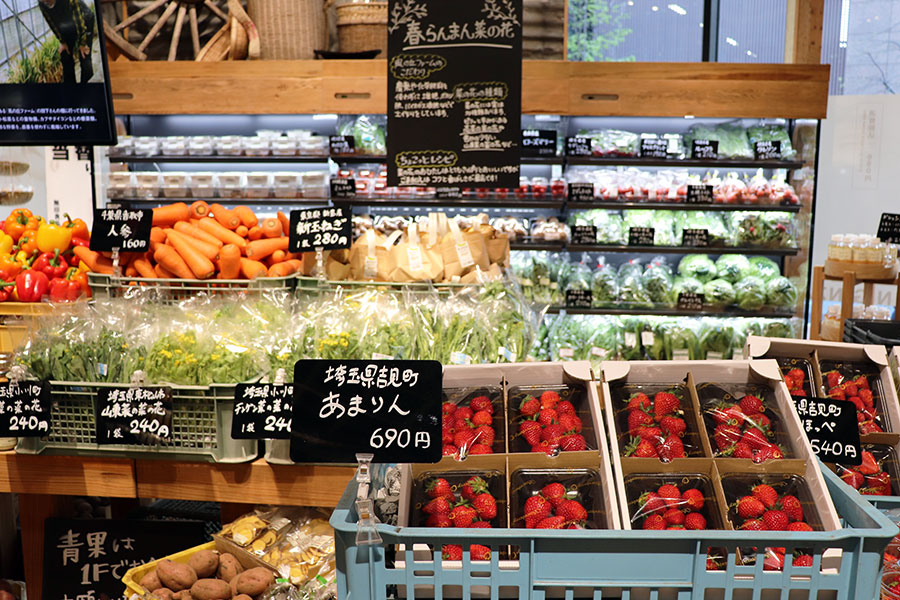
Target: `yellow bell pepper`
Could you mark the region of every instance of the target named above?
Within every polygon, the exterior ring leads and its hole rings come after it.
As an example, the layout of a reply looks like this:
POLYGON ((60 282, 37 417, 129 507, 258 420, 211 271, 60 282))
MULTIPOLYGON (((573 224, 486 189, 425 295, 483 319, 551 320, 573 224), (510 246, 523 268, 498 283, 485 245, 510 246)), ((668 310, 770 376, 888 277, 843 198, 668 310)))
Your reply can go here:
POLYGON ((68 249, 72 238, 72 229, 57 224, 53 222, 40 223, 36 235, 36 240, 38 248, 41 252, 52 252, 56 251, 63 252, 68 249))
POLYGON ((0 255, 7 255, 11 253, 13 245, 16 243, 11 236, 3 232, 0 232, 0 255))

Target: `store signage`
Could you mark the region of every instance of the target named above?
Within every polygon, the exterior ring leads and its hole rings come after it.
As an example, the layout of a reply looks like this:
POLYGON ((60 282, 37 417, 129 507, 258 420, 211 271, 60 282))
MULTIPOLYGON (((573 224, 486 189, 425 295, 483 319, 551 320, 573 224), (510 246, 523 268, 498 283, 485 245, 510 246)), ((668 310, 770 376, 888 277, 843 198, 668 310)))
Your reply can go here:
POLYGON ((457 187, 438 187, 435 191, 435 195, 437 199, 462 199, 462 192, 461 188, 457 187))
POLYGON ((683 292, 679 292, 677 300, 677 309, 684 311, 701 311, 703 308, 705 297, 703 293, 683 292))
POLYGON ((125 209, 109 204, 106 208, 94 208, 92 232, 90 243, 90 249, 96 251, 110 251, 117 249, 127 252, 143 252, 149 249, 150 237, 152 225, 152 210, 146 209, 125 209))
POLYGON ((629 227, 628 246, 654 246, 655 229, 651 227, 629 227))
POLYGON ((172 417, 173 413, 172 392, 171 388, 164 386, 152 386, 148 387, 127 387, 101 388, 98 393, 96 411, 96 442, 101 445, 124 444, 157 445, 171 440, 173 431, 172 417))
POLYGON ((682 246, 688 247, 705 248, 709 246, 709 234, 708 229, 703 229, 687 228, 682 231, 682 246))
POLYGON ((567 198, 569 202, 590 202, 594 200, 594 184, 586 182, 574 182, 567 185, 567 198))
POLYGON ((331 198, 344 199, 352 199, 356 197, 356 183, 354 178, 333 178, 330 182, 331 198))
POLYGON ((56 600, 91 599, 95 600, 123 598, 123 576, 130 569, 204 543, 207 539, 203 522, 183 520, 89 519, 69 519, 51 518, 44 521, 43 554, 43 582, 41 598, 56 600))
POLYGON ((714 188, 712 185, 700 184, 689 184, 687 187, 687 192, 686 203, 691 204, 712 204, 714 197, 714 188))
POLYGON ((823 462, 838 462, 843 465, 859 465, 862 461, 858 423, 854 406, 850 402, 827 398, 805 398, 792 396, 791 398, 813 451, 823 462))
POLYGON ((552 156, 556 155, 558 133, 554 130, 526 129, 522 131, 521 150, 521 156, 524 158, 535 158, 552 156))
POLYGON ((48 382, 32 381, 0 383, 0 437, 40 437, 48 435, 50 431, 51 411, 50 391, 48 382))
POLYGON ((782 158, 781 141, 758 141, 754 143, 754 153, 756 160, 778 160, 782 158))
POLYGON ((654 138, 642 138, 640 142, 640 156, 643 158, 653 158, 664 159, 668 158, 668 141, 664 139, 654 138))
POLYGON ((691 154, 691 158, 697 160, 714 160, 718 159, 718 150, 719 142, 716 140, 692 140, 691 154))
POLYGON ((86 0, 78 4, 80 10, 74 12, 67 1, 51 9, 37 2, 0 4, 5 29, 4 42, 0 50, 0 63, 5 67, 0 73, 0 145, 116 145, 116 136, 103 26, 100 17, 100 1, 86 0), (37 60, 39 56, 52 56, 54 60, 37 60))
POLYGON ((329 146, 330 154, 338 156, 343 155, 351 155, 355 153, 355 139, 353 136, 337 135, 329 136, 329 146))
POLYGON ((592 304, 592 291, 583 289, 570 289, 565 291, 565 301, 566 307, 573 308, 591 308, 592 304))
POLYGON ((591 138, 582 136, 566 137, 566 155, 576 157, 584 157, 592 155, 592 142, 591 138))
POLYGON ((308 252, 319 249, 325 250, 344 249, 349 248, 351 244, 352 225, 351 221, 352 213, 351 209, 346 207, 328 207, 312 209, 296 210, 290 212, 290 221, 289 252, 308 252))
POLYGON ((900 243, 900 214, 888 213, 882 213, 877 232, 877 236, 882 242, 896 244, 900 243))
POLYGON ((231 435, 232 439, 290 439, 291 426, 293 414, 293 384, 236 384, 235 391, 231 435))
POLYGON ((513 189, 519 186, 521 140, 521 100, 523 0, 388 0, 388 64, 387 185, 405 187, 451 185, 513 189))
POLYGON ((373 453, 375 463, 433 463, 439 461, 442 453, 441 424, 442 365, 437 361, 393 360, 300 360, 295 365, 294 384, 293 421, 290 452, 293 462, 355 462, 357 453, 373 453))
POLYGON ((595 245, 597 242, 597 230, 596 226, 590 225, 576 225, 571 228, 571 239, 573 245, 595 245))

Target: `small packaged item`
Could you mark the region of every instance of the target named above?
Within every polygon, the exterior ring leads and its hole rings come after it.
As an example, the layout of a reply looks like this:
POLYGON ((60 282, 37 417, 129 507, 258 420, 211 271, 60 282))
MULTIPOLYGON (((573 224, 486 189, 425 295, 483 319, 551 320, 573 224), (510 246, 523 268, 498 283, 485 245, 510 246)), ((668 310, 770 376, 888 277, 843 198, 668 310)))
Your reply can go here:
POLYGON ((635 474, 625 477, 624 483, 631 525, 631 529, 656 530, 690 530, 725 529, 719 509, 712 482, 708 476, 694 473, 669 473, 660 475, 652 474, 635 474))
POLYGON ((133 143, 134 155, 139 156, 153 156, 159 154, 159 141, 157 138, 148 136, 135 136, 133 139, 133 143))
POLYGON ((245 194, 249 198, 267 198, 271 196, 271 181, 272 177, 270 173, 264 172, 253 172, 246 175, 247 180, 245 194))
POLYGON ((209 156, 214 154, 213 145, 211 137, 207 136, 192 136, 187 139, 187 152, 189 155, 200 156, 209 156))
POLYGON ((187 173, 181 172, 164 172, 162 175, 163 180, 162 195, 168 198, 183 198, 187 197, 189 191, 188 186, 189 178, 187 173))
POLYGON ((244 173, 238 172, 227 172, 218 174, 218 189, 220 198, 227 198, 232 199, 244 197, 245 177, 244 173))
POLYGON ((158 197, 160 190, 160 174, 157 172, 139 172, 135 175, 137 184, 136 195, 140 197, 158 197))
POLYGON ((296 198, 300 197, 301 177, 300 173, 292 172, 277 172, 272 174, 273 195, 278 198, 296 198))
POLYGON ((161 154, 171 156, 182 156, 187 154, 187 147, 186 138, 183 136, 170 136, 162 139, 160 145, 161 154))
POLYGON ((603 485, 599 472, 591 468, 572 468, 568 469, 518 469, 510 475, 510 527, 535 529, 606 529, 609 525, 603 502, 603 485))
POLYGON ((510 452, 543 452, 549 455, 555 455, 560 452, 597 450, 597 443, 586 390, 580 386, 562 385, 514 387, 509 390, 509 410, 510 452))
POLYGON ((297 154, 298 148, 296 139, 285 137, 279 137, 271 140, 272 154, 276 156, 292 156, 297 154))
POLYGON ((247 137, 242 140, 243 151, 248 156, 268 156, 271 152, 271 140, 267 138, 257 136, 255 137, 247 137))
POLYGON ((113 199, 130 198, 135 196, 135 180, 133 172, 110 172, 108 180, 107 191, 107 195, 109 199, 113 199))
POLYGON ((215 196, 216 190, 216 178, 214 173, 208 172, 195 172, 190 174, 190 188, 191 196, 195 198, 210 198, 215 196))
POLYGON ((866 444, 861 446, 861 465, 849 465, 833 464, 832 469, 846 483, 863 495, 890 496, 900 495, 900 481, 898 471, 897 455, 893 447, 886 445, 866 444))
POLYGON ((305 138, 298 139, 298 150, 301 155, 306 156, 326 156, 329 151, 328 137, 315 135, 305 138))
POLYGON ((506 494, 505 475, 501 470, 462 470, 456 471, 427 471, 420 474, 412 481, 409 522, 413 527, 480 527, 474 523, 486 522, 493 528, 507 528, 506 494))
MULTIPOLYGON (((485 454, 504 453, 506 445, 506 430, 504 419, 502 389, 485 387, 483 388, 449 388, 442 391, 442 431, 443 455, 461 458, 471 454, 485 454)), ((397 229, 402 228, 399 223, 397 229)))
POLYGON ((823 359, 819 364, 822 375, 823 392, 830 398, 852 402, 856 411, 860 434, 877 433, 894 430, 888 420, 888 416, 883 405, 884 394, 879 372, 872 366, 823 359))
POLYGON ((134 138, 131 136, 120 136, 117 140, 117 145, 109 148, 109 157, 118 157, 129 156, 134 153, 134 138))
POLYGON ((236 136, 231 135, 227 136, 219 136, 212 139, 215 151, 218 155, 234 156, 243 155, 243 144, 241 136, 236 136))

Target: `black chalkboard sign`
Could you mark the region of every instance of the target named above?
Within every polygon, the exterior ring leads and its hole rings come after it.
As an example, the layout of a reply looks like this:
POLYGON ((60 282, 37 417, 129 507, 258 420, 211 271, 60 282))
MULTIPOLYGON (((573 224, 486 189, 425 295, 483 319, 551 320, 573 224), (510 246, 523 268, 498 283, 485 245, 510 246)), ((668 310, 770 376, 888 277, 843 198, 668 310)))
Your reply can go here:
POLYGON ((356 183, 354 178, 333 178, 330 182, 330 186, 331 198, 340 199, 351 199, 356 197, 356 183))
POLYGON ((331 207, 290 211, 290 222, 289 251, 294 252, 307 252, 319 249, 328 250, 349 248, 351 244, 352 226, 351 220, 352 212, 348 207, 331 207))
POLYGON ((436 199, 458 199, 462 198, 462 192, 461 188, 457 187, 437 187, 435 193, 436 199))
POLYGON ((597 230, 596 226, 590 225, 576 225, 571 228, 571 243, 574 245, 593 245, 597 243, 597 230))
POLYGON ((778 160, 782 158, 781 141, 756 141, 754 144, 754 154, 756 160, 778 160))
POLYGON ((123 599, 124 586, 121 579, 130 569, 207 542, 204 522, 181 520, 69 519, 51 518, 44 521, 43 569, 43 582, 41 598, 45 600, 68 600, 85 599, 104 600, 123 599))
POLYGON ((149 387, 127 387, 101 388, 98 393, 96 411, 96 442, 101 445, 116 444, 130 444, 155 445, 172 439, 172 414, 173 408, 171 388, 163 386, 151 386, 149 387))
POLYGON ((117 248, 124 252, 142 252, 149 249, 150 233, 152 225, 152 210, 146 209, 125 209, 108 206, 102 209, 98 208, 94 209, 92 232, 90 240, 90 249, 96 251, 111 251, 117 248))
POLYGON ((592 291, 583 289, 568 289, 565 293, 565 301, 566 307, 575 308, 591 308, 592 304, 592 291))
POLYGON ((519 184, 520 163, 523 0, 388 0, 388 58, 387 186, 453 186, 516 189, 519 184))
POLYGON ((718 152, 719 142, 716 140, 692 140, 691 155, 691 159, 702 160, 714 160, 718 159, 718 152))
POLYGON ((714 200, 714 188, 712 185, 698 184, 689 184, 687 187, 687 192, 686 203, 691 204, 711 204, 714 200))
POLYGON ((9 382, 0 384, 0 437, 39 437, 48 435, 50 431, 51 406, 49 384, 41 381, 23 381, 15 383, 9 382))
POLYGON ((685 311, 701 311, 704 305, 705 295, 701 293, 685 292, 680 292, 677 299, 677 309, 685 311))
POLYGON ((555 156, 557 147, 557 139, 558 135, 555 130, 527 129, 522 131, 521 150, 521 157, 528 158, 555 156))
POLYGON ((232 439, 290 439, 291 425, 293 414, 293 384, 267 384, 255 383, 253 384, 237 384, 235 388, 231 435, 232 439))
POLYGON ((837 462, 843 465, 859 465, 862 459, 858 424, 855 407, 849 402, 826 398, 805 398, 792 396, 791 399, 814 453, 825 462, 837 462))
POLYGON ((687 228, 682 231, 682 246, 688 247, 705 248, 709 246, 709 234, 708 229, 687 228))
POLYGON ((569 202, 590 202, 594 200, 594 187, 593 183, 583 182, 573 182, 567 184, 567 198, 569 202))
POLYGON ((434 463, 440 460, 442 451, 441 434, 441 413, 442 365, 436 361, 390 360, 302 360, 295 363, 293 421, 290 454, 293 462, 356 462, 356 453, 374 453, 374 462, 434 463))
POLYGON ((628 246, 650 246, 654 245, 655 229, 651 227, 629 227, 628 246))
POLYGON ((355 139, 353 136, 335 135, 331 135, 329 138, 329 144, 330 154, 334 156, 347 155, 352 155, 355 151, 355 139))
POLYGON ((642 138, 640 141, 640 156, 644 158, 659 158, 663 159, 668 158, 668 140, 657 138, 642 138))
POLYGON ((890 213, 882 213, 877 232, 877 236, 882 242, 895 244, 900 243, 900 214, 890 213))
POLYGON ((569 156, 577 157, 592 156, 592 142, 591 138, 582 136, 574 136, 566 138, 566 155, 569 156))

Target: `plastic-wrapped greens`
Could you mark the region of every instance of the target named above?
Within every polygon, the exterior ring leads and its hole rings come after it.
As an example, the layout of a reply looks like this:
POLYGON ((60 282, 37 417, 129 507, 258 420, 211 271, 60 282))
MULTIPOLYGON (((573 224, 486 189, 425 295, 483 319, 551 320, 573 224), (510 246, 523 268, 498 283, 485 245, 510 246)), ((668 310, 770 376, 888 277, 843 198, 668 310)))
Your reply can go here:
POLYGON ((710 211, 685 211, 677 213, 675 237, 678 244, 682 244, 684 229, 707 229, 709 245, 713 247, 724 247, 729 245, 732 237, 722 213, 710 211))
POLYGON ((593 307, 608 307, 614 305, 618 300, 618 277, 615 269, 603 261, 593 273, 591 277, 592 303, 593 307))
POLYGON ((788 338, 794 336, 794 329, 790 319, 766 319, 762 324, 762 332, 758 335, 762 335, 766 337, 773 337, 788 338))
POLYGON ((704 283, 695 277, 679 277, 674 280, 673 292, 676 299, 681 292, 687 293, 702 294, 704 283))
POLYGON ((532 270, 533 262, 530 252, 520 251, 510 252, 510 260, 512 273, 519 285, 525 300, 532 301, 534 297, 534 284, 532 278, 532 270))
POLYGON ((661 210, 657 211, 651 210, 635 209, 623 211, 624 227, 627 241, 627 233, 630 227, 650 227, 654 229, 654 245, 661 246, 669 246, 678 245, 675 233, 675 213, 672 211, 661 210))
POLYGON ((731 225, 735 246, 750 247, 781 248, 795 246, 795 230, 794 217, 793 213, 771 212, 735 212, 731 218, 731 225))
POLYGON ((781 153, 782 159, 791 159, 795 156, 790 137, 786 129, 783 125, 771 124, 759 124, 748 128, 747 132, 751 146, 755 148, 755 143, 765 141, 780 142, 781 153))
POLYGON ((766 284, 764 280, 756 276, 746 276, 735 283, 734 287, 736 303, 740 309, 748 311, 754 311, 763 307, 766 303, 766 284))
POLYGON ((644 330, 644 326, 645 320, 639 317, 622 317, 620 321, 622 332, 622 338, 620 348, 620 354, 622 359, 627 360, 637 360, 643 358, 641 339, 641 334, 644 330))
POLYGON ((619 354, 619 350, 622 343, 622 332, 617 318, 603 315, 594 315, 590 317, 590 321, 594 324, 595 332, 592 338, 592 345, 589 352, 589 359, 596 369, 600 362, 606 360, 614 360, 619 354))
POLYGON ((636 261, 628 261, 620 266, 618 274, 618 297, 621 304, 631 307, 648 307, 652 306, 652 302, 648 293, 644 287, 642 279, 643 271, 641 265, 636 261))
POLYGON ((733 319, 711 318, 703 318, 700 323, 698 344, 700 351, 706 359, 731 359, 734 351, 735 333, 733 319))
POLYGON ((386 144, 385 129, 386 117, 378 115, 360 115, 356 117, 342 118, 338 125, 338 135, 354 136, 355 148, 358 153, 381 156, 386 154, 386 144))
POLYGON ((700 358, 700 353, 698 343, 696 318, 666 318, 659 321, 654 329, 655 340, 650 350, 650 357, 656 360, 673 360, 696 359, 700 358))
POLYGON ((594 219, 593 223, 597 229, 597 244, 618 245, 627 243, 628 235, 622 215, 618 213, 609 211, 598 211, 599 213, 594 219))
POLYGON ((687 255, 681 259, 678 268, 678 274, 687 277, 693 277, 705 283, 717 277, 717 270, 714 262, 705 254, 695 254, 693 255, 687 255))
POLYGON ((650 299, 653 303, 668 306, 674 304, 676 298, 673 293, 674 276, 672 270, 665 261, 665 259, 659 258, 652 260, 645 270, 642 277, 642 283, 650 299))
POLYGON ((717 277, 724 279, 734 284, 749 274, 751 267, 750 262, 746 256, 737 254, 723 254, 716 260, 715 265, 717 272, 717 277))
POLYGON ((735 292, 733 286, 727 281, 723 279, 715 279, 704 284, 703 292, 705 297, 704 300, 705 304, 717 307, 724 307, 733 304, 735 299, 735 292))
POLYGON ((727 123, 716 126, 701 124, 695 125, 690 130, 685 140, 686 147, 691 147, 691 140, 707 140, 719 142, 718 155, 724 158, 753 158, 754 154, 746 132, 739 123, 727 123))
POLYGON ((766 284, 766 303, 773 307, 782 308, 792 308, 796 305, 797 299, 797 291, 796 286, 787 278, 780 275, 769 280, 766 284))
POLYGON ((750 269, 749 275, 754 275, 759 277, 766 281, 781 274, 780 266, 770 258, 762 256, 749 257, 750 269))

